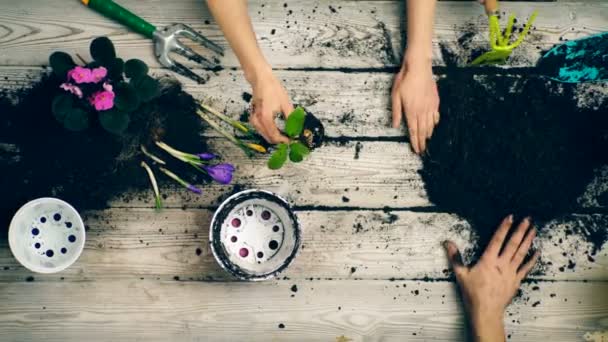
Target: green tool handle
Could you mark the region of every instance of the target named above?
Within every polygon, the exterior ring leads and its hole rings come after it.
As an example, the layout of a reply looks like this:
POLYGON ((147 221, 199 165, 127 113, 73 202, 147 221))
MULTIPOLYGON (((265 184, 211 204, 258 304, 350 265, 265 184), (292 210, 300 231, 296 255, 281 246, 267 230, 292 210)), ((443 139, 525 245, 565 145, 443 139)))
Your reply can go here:
POLYGON ((113 0, 81 0, 84 4, 102 14, 121 23, 131 29, 149 38, 153 38, 153 34, 156 30, 156 27, 133 13, 112 1, 113 0))

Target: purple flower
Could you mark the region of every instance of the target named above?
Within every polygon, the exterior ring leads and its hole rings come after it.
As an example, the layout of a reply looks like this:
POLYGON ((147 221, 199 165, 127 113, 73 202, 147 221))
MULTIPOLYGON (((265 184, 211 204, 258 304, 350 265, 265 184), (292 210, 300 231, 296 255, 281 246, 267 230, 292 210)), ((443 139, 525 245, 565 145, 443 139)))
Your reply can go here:
POLYGON ((83 97, 83 93, 81 89, 77 86, 70 83, 64 83, 60 85, 60 88, 71 93, 75 95, 79 98, 81 98, 83 97))
POLYGON ((233 174, 232 174, 235 170, 234 166, 230 164, 217 164, 219 165, 208 166, 204 166, 204 170, 216 181, 221 184, 228 184, 232 181, 233 174))
POLYGON ((197 194, 202 194, 202 190, 190 184, 187 187, 187 189, 197 194))
POLYGON ((214 159, 218 156, 212 153, 201 153, 196 155, 202 160, 206 161, 214 159))

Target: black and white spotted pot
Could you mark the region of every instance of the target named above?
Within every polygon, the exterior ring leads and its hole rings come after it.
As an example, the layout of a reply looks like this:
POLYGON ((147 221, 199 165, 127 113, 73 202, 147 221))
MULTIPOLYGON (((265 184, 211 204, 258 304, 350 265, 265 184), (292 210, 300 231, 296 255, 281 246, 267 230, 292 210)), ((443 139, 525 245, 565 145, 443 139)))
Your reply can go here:
POLYGON ((228 272, 242 280, 258 281, 272 278, 288 267, 295 257, 301 244, 301 229, 297 217, 287 201, 275 194, 264 190, 247 190, 234 194, 222 203, 213 216, 210 229, 210 243, 211 249, 218 263, 228 272))
POLYGON ((9 227, 9 246, 14 257, 25 267, 32 271, 39 273, 53 273, 61 271, 73 264, 78 258, 83 250, 85 239, 85 230, 83 221, 77 211, 70 204, 55 198, 40 198, 29 202, 20 208, 14 216, 9 227))

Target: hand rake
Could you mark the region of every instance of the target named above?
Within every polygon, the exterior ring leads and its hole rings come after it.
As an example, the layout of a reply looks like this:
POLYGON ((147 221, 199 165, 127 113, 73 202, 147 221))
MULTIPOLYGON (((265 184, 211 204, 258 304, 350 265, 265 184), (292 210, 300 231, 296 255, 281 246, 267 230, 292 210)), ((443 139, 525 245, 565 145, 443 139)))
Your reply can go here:
POLYGON ((489 21, 490 41, 491 51, 485 53, 475 59, 471 64, 472 65, 492 64, 499 63, 504 63, 511 53, 513 49, 520 45, 528 34, 529 30, 537 15, 536 10, 530 17, 518 39, 514 43, 510 43, 514 24, 515 22, 515 16, 511 14, 508 20, 507 26, 503 32, 500 27, 498 15, 498 0, 485 0, 485 6, 489 21))
POLYGON ((81 0, 84 4, 102 14, 123 24, 133 30, 153 40, 155 55, 161 65, 173 71, 191 79, 200 84, 205 83, 206 79, 197 74, 184 65, 179 63, 171 58, 170 53, 173 52, 201 65, 206 68, 217 68, 219 61, 214 56, 213 61, 197 53, 178 40, 178 38, 184 38, 189 39, 203 46, 219 56, 223 56, 223 48, 208 39, 188 26, 183 24, 172 24, 159 30, 153 25, 112 1, 113 0, 81 0))

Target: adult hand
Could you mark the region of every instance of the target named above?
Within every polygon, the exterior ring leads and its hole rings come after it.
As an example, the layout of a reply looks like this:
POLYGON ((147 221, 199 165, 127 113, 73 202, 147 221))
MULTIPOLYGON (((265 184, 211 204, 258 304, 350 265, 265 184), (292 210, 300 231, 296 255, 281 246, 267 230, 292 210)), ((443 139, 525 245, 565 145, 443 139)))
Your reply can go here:
POLYGON ((282 114, 286 118, 294 109, 286 90, 281 83, 273 74, 271 69, 267 68, 254 76, 251 81, 253 95, 252 102, 252 112, 250 116, 250 122, 257 131, 261 135, 269 142, 274 144, 281 143, 286 143, 290 141, 286 136, 282 135, 276 125, 275 120, 276 114, 282 114))
POLYGON ((419 154, 425 151, 426 147, 426 142, 432 135, 434 127, 439 121, 439 97, 436 84, 433 78, 432 67, 430 60, 419 63, 412 63, 406 56, 406 60, 396 77, 392 91, 392 125, 396 128, 400 126, 403 116, 406 118, 411 144, 415 153, 419 154))
POLYGON ((455 244, 449 240, 444 243, 450 263, 453 269, 462 294, 464 306, 472 324, 474 335, 476 341, 504 341, 503 315, 506 308, 518 290, 522 281, 536 264, 540 252, 536 252, 530 260, 524 263, 524 259, 528 252, 536 235, 536 229, 531 227, 529 218, 524 219, 513 233, 508 241, 505 240, 513 223, 513 216, 511 215, 503 220, 478 263, 471 268, 463 265, 459 251, 455 244))

